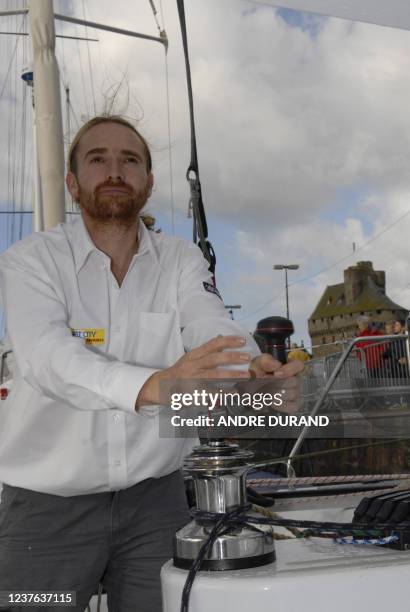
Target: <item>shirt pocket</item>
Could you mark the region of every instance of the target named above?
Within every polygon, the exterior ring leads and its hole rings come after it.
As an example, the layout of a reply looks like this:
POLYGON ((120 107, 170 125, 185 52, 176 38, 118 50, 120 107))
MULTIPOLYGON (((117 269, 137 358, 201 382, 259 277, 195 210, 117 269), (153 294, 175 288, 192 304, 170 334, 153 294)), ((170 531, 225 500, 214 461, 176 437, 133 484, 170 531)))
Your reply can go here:
POLYGON ((132 360, 139 365, 150 367, 157 369, 162 369, 172 366, 184 353, 184 349, 178 320, 175 312, 165 313, 139 312, 137 317, 134 341, 132 360))

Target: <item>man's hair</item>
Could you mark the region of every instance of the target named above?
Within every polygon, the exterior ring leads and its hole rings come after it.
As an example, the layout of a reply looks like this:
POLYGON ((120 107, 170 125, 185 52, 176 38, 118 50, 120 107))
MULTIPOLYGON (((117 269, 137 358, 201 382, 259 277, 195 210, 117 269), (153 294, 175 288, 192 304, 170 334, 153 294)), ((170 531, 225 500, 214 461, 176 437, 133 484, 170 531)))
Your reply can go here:
POLYGON ((114 123, 125 126, 133 131, 139 138, 143 145, 144 151, 146 158, 146 168, 149 175, 152 169, 152 159, 150 150, 147 141, 135 127, 127 120, 119 115, 102 115, 100 116, 95 116, 84 124, 77 132, 70 146, 68 156, 68 171, 72 172, 76 174, 78 169, 77 164, 77 152, 79 143, 84 134, 90 130, 94 126, 106 123, 114 123))

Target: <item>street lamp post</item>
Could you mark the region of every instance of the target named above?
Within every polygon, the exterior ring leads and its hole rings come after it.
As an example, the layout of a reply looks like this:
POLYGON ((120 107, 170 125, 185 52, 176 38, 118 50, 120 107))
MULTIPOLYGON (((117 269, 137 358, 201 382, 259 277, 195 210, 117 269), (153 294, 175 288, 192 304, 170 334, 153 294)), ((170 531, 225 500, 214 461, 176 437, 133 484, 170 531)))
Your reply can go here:
POLYGON ((286 315, 289 320, 289 309, 288 278, 288 270, 295 270, 299 269, 299 265, 295 264, 277 264, 279 265, 274 265, 273 269, 276 270, 285 270, 285 281, 286 303, 286 315))

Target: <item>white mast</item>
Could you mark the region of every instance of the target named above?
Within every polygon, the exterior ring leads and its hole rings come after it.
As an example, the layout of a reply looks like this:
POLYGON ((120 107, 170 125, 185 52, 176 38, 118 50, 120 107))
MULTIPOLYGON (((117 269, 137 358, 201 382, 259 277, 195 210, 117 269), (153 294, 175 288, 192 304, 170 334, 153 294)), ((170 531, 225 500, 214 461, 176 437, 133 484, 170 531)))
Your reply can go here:
POLYGON ((159 37, 151 36, 101 24, 53 13, 53 0, 29 0, 29 9, 23 9, 7 11, 0 11, 0 17, 5 16, 29 14, 31 34, 33 45, 33 66, 35 123, 34 158, 37 154, 39 169, 39 181, 35 188, 37 199, 33 212, 33 227, 35 231, 53 227, 65 219, 64 166, 64 150, 59 72, 55 52, 55 34, 54 19, 90 27, 123 35, 159 42, 167 50, 168 40, 164 30, 160 31, 159 37))
POLYGON ((30 24, 33 46, 34 93, 36 134, 44 225, 43 227, 40 219, 33 219, 33 226, 37 229, 48 229, 65 220, 64 165, 64 155, 59 72, 55 54, 55 35, 53 5, 52 0, 30 0, 29 9, 30 24))

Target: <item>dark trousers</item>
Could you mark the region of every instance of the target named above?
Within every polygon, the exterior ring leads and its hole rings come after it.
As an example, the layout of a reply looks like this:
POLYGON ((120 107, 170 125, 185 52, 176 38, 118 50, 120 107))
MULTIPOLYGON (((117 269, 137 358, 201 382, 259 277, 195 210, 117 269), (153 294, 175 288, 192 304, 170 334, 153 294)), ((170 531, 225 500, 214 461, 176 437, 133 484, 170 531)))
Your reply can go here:
MULTIPOLYGON (((4 485, 0 505, 0 591, 76 591, 76 605, 65 609, 77 612, 82 612, 101 582, 105 589, 110 612, 161 612, 160 568, 172 555, 172 540, 174 532, 186 523, 189 518, 183 481, 179 471, 170 475, 157 479, 149 479, 123 491, 68 497, 55 496, 4 485)), ((31 606, 29 611, 48 610, 61 611, 61 607, 31 606)), ((21 609, 12 607, 13 612, 21 609)))

